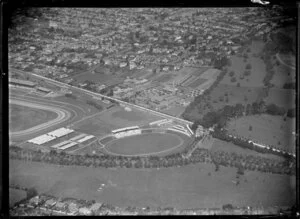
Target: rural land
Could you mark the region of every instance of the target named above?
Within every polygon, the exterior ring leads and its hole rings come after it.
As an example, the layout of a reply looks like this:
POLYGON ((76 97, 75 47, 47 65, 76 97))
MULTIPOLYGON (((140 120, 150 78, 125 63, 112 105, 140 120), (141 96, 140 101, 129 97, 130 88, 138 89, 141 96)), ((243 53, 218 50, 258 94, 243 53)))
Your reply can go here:
POLYGON ((293 214, 296 208, 296 158, 298 133, 296 127, 296 18, 294 9, 281 6, 269 7, 191 8, 19 8, 13 12, 8 31, 9 89, 9 186, 9 216, 80 215, 154 215, 293 214))

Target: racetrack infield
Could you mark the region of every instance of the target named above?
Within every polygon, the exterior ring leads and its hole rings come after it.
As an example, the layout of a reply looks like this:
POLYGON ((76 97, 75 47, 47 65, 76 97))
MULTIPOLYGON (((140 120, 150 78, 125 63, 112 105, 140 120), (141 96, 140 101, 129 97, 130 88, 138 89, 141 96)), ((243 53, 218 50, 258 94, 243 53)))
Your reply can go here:
POLYGON ((153 154, 169 150, 172 150, 172 148, 176 148, 181 146, 185 141, 179 136, 174 134, 166 133, 149 133, 145 134, 130 136, 123 138, 114 140, 108 143, 105 147, 107 151, 114 154, 127 155, 132 155, 153 154))
POLYGON ((133 206, 143 207, 147 206, 154 207, 175 207, 179 209, 209 207, 207 208, 220 207, 225 204, 232 204, 236 206, 289 206, 294 203, 295 191, 295 177, 291 177, 283 175, 245 171, 245 175, 241 176, 240 184, 237 186, 231 181, 236 180, 236 168, 221 167, 219 171, 215 172, 215 166, 211 164, 202 164, 190 165, 179 168, 143 169, 129 169, 125 168, 117 169, 111 169, 73 166, 63 166, 33 162, 10 160, 9 171, 9 183, 13 183, 25 187, 35 187, 39 193, 45 193, 60 197, 71 197, 107 203, 120 207, 133 206), (101 191, 96 192, 103 182, 105 185, 101 191))
POLYGON ((9 130, 14 132, 17 131, 25 130, 27 129, 43 123, 54 119, 58 116, 56 113, 46 110, 38 109, 20 105, 16 104, 10 104, 9 107, 9 130))

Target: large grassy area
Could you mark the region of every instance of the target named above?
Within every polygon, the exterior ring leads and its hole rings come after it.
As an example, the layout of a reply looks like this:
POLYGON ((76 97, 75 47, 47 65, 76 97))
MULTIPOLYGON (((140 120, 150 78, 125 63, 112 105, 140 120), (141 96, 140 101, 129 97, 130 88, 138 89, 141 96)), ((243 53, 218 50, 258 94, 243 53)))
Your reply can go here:
POLYGON ((296 124, 294 119, 287 118, 285 122, 283 117, 279 116, 263 115, 256 115, 254 116, 248 116, 240 118, 236 120, 232 120, 228 125, 228 129, 230 133, 241 136, 256 140, 263 143, 276 146, 289 151, 295 152, 295 137, 292 133, 295 129, 296 124), (252 130, 250 132, 249 127, 252 126, 252 130))
POLYGON ((191 165, 180 168, 152 169, 110 169, 52 165, 32 162, 16 161, 11 160, 9 167, 9 179, 10 183, 18 184, 25 187, 35 187, 39 193, 44 192, 59 197, 73 197, 109 203, 118 206, 136 206, 143 207, 147 206, 156 207, 175 207, 179 209, 207 207, 222 207, 223 204, 232 204, 238 206, 280 206, 282 205, 289 206, 294 203, 295 189, 295 177, 274 174, 262 173, 251 171, 245 171, 245 175, 241 176, 240 185, 235 185, 236 175, 237 170, 234 168, 221 167, 217 173, 213 164, 203 164, 191 165), (96 192, 103 182, 105 185, 101 192, 96 192))
POLYGON ((55 119, 57 116, 57 114, 53 112, 24 106, 19 105, 15 104, 10 104, 9 109, 9 130, 12 131, 18 131, 27 129, 46 122, 55 119))
POLYGON ((232 85, 237 85, 237 83, 240 83, 240 86, 251 87, 262 87, 263 85, 263 80, 266 74, 266 71, 264 61, 260 58, 255 56, 257 56, 262 50, 264 45, 265 44, 259 41, 253 41, 249 47, 248 46, 249 51, 247 53, 248 58, 246 59, 242 57, 236 56, 232 56, 231 59, 231 65, 228 69, 228 73, 225 76, 221 83, 223 84, 232 85), (251 66, 251 73, 248 77, 244 75, 246 68, 246 67, 249 63, 251 66), (236 81, 232 82, 231 80, 232 77, 236 77, 236 81), (235 74, 231 77, 229 73, 231 72, 232 70, 235 74))
POLYGON ((289 89, 281 89, 273 88, 269 90, 268 95, 265 99, 266 104, 271 104, 273 103, 277 105, 286 109, 286 110, 288 109, 295 108, 296 106, 295 102, 296 100, 296 94, 295 90, 289 89))
POLYGON ((158 116, 141 111, 140 110, 132 109, 132 111, 126 111, 121 107, 114 107, 94 117, 85 120, 75 125, 76 129, 80 130, 87 133, 96 135, 108 133, 112 130, 115 129, 131 126, 141 125, 146 124, 152 121, 158 120, 163 118, 158 116))
POLYGON ((185 141, 175 134, 163 133, 165 134, 159 133, 150 133, 148 134, 144 134, 127 137, 120 139, 115 140, 106 145, 106 149, 110 152, 117 153, 115 154, 130 155, 147 154, 160 152, 177 147, 181 146, 185 141))

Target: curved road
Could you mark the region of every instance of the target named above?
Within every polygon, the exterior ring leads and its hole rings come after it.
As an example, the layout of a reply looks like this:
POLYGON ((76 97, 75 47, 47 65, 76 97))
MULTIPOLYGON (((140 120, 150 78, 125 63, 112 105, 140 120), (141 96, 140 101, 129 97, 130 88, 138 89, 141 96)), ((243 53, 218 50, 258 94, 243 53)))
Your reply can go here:
POLYGON ((45 129, 63 122, 69 120, 67 119, 71 118, 71 113, 68 111, 64 109, 47 105, 44 105, 40 103, 29 102, 22 100, 14 99, 10 99, 9 102, 11 104, 15 104, 24 106, 38 109, 51 111, 57 114, 57 117, 54 119, 49 121, 30 128, 24 130, 13 132, 9 132, 9 134, 15 137, 17 137, 27 135, 34 133, 43 129, 45 129))

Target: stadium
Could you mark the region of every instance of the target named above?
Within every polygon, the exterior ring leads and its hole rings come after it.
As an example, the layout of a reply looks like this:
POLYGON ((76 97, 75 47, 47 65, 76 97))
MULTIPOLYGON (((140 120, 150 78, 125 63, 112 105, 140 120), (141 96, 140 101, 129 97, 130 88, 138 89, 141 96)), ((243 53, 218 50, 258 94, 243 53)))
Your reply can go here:
POLYGON ((183 125, 175 124, 173 120, 167 119, 163 119, 148 124, 143 126, 134 126, 113 130, 107 135, 99 138, 98 143, 102 149, 102 152, 109 154, 120 156, 140 156, 163 155, 176 152, 177 151, 182 150, 192 141, 193 137, 193 132, 188 125, 184 126, 183 125))

